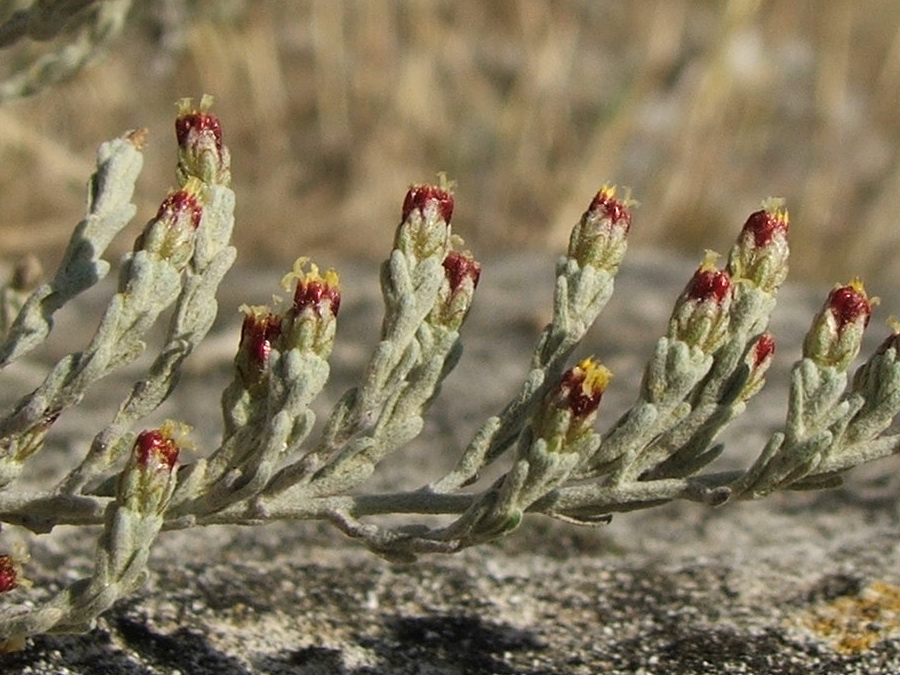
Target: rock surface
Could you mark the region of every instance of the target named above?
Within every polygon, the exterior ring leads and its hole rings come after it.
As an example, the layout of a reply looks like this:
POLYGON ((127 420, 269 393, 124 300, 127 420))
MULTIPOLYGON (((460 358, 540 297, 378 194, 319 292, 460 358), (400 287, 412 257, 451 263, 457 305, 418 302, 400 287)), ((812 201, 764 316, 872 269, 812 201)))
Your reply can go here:
MULTIPOLYGON (((533 516, 518 531, 496 544, 402 566, 378 559, 323 523, 280 523, 254 528, 222 527, 165 533, 154 550, 151 581, 137 594, 118 603, 89 634, 39 636, 23 651, 0 657, 0 672, 8 674, 148 675, 329 674, 661 674, 766 673, 771 674, 900 673, 900 555, 897 462, 894 458, 852 472, 844 488, 818 494, 777 494, 762 502, 729 504, 715 510, 682 502, 616 517, 608 527, 585 529, 533 516)), ((372 490, 418 486, 447 468, 480 421, 500 407, 524 373, 532 343, 548 315, 552 286, 552 258, 524 254, 487 262, 478 297, 463 337, 467 348, 459 367, 446 383, 423 438, 384 465, 372 482, 372 490)), ((597 353, 617 374, 601 410, 601 427, 611 422, 633 399, 644 362, 694 264, 659 253, 631 253, 622 270, 617 292, 580 353, 597 353)), ((281 272, 244 269, 226 277, 220 320, 207 344, 192 359, 177 396, 159 413, 194 423, 199 438, 213 444, 218 417, 218 393, 227 380, 239 323, 237 305, 268 301, 281 272)), ((768 387, 727 433, 724 466, 747 466, 782 419, 788 366, 798 356, 804 330, 828 289, 784 288, 772 325, 780 346, 768 387)), ((379 323, 375 267, 352 263, 341 267, 344 291, 334 377, 322 409, 350 383, 365 360, 379 323)), ((84 402, 87 409, 60 419, 60 433, 46 454, 54 460, 34 470, 29 479, 46 485, 110 414, 129 381, 127 373, 84 402)), ((70 582, 90 569, 91 538, 69 527, 32 543, 28 575, 40 585, 70 582)), ((67 349, 93 325, 102 295, 92 295, 61 319, 51 351, 67 349)), ((15 386, 27 386, 40 371, 41 362, 14 370, 15 386)), ((883 338, 882 321, 872 321, 873 341, 883 338)), ((900 311, 886 301, 878 316, 900 311)))

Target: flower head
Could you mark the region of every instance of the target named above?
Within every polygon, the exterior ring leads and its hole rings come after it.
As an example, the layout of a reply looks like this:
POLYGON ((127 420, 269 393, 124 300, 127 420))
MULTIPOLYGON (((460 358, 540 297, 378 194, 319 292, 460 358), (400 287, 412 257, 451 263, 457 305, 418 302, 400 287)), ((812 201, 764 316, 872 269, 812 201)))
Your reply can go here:
POLYGON ((886 337, 875 351, 873 355, 878 355, 886 353, 890 349, 895 349, 900 351, 900 318, 891 316, 887 321, 888 325, 891 330, 890 334, 886 337))
POLYGON ((443 265, 451 292, 458 292, 465 283, 470 283, 473 287, 477 287, 481 271, 481 265, 473 258, 469 252, 462 253, 451 251, 444 260, 443 265))
POLYGON ((312 350, 324 358, 329 355, 333 345, 337 314, 340 308, 341 299, 340 282, 337 272, 331 268, 320 275, 319 268, 305 257, 301 257, 295 262, 293 270, 284 277, 281 284, 287 289, 294 283, 293 303, 284 316, 284 348, 312 350))
POLYGON ((455 330, 462 324, 470 308, 481 273, 481 264, 476 261, 469 252, 450 251, 442 262, 445 274, 445 286, 441 291, 431 317, 432 323, 439 323, 455 330))
POLYGON ((787 236, 789 228, 789 216, 782 199, 772 198, 763 203, 763 209, 755 212, 749 216, 729 256, 728 269, 733 279, 749 281, 767 293, 774 293, 787 277, 789 251, 787 236))
MULTIPOLYGON (((864 391, 871 385, 882 386, 887 382, 896 382, 896 377, 890 376, 886 378, 878 374, 893 370, 900 359, 900 319, 891 316, 887 322, 891 330, 890 334, 879 345, 868 360, 858 368, 854 375, 853 382, 855 391, 864 391)), ((881 395, 881 400, 886 400, 888 396, 881 395)), ((894 385, 895 388, 900 388, 900 385, 894 385)))
POLYGON ((631 213, 630 208, 635 203, 628 197, 622 200, 615 198, 616 190, 614 186, 604 185, 595 196, 571 234, 569 243, 568 256, 577 261, 582 268, 588 265, 615 272, 624 256, 627 245, 627 238, 631 225, 631 213))
POLYGON ((728 271, 718 269, 715 265, 716 254, 708 251, 705 259, 697 269, 676 303, 669 325, 668 338, 679 340, 700 348, 707 353, 713 353, 722 343, 727 335, 729 320, 729 312, 733 290, 733 283, 728 271))
POLYGON ((192 177, 197 177, 206 183, 226 185, 230 184, 230 154, 223 142, 220 122, 217 116, 209 112, 213 100, 211 96, 205 94, 201 99, 199 108, 194 108, 191 98, 181 99, 177 104, 179 113, 175 122, 176 137, 178 145, 178 159, 177 172, 179 183, 183 185, 192 177))
POLYGON ((172 227, 179 225, 178 221, 184 221, 183 225, 191 227, 195 230, 200 226, 203 210, 203 205, 200 196, 200 185, 195 181, 190 181, 188 185, 183 189, 170 193, 161 204, 156 215, 156 220, 174 221, 172 227))
POLYGON ((758 337, 751 345, 748 354, 750 362, 749 365, 754 369, 767 368, 771 361, 775 351, 775 343, 774 338, 771 333, 765 332, 758 337))
POLYGON ((135 242, 135 250, 145 250, 167 261, 180 270, 188 263, 193 253, 197 230, 201 224, 204 204, 203 195, 203 184, 195 178, 188 181, 181 189, 171 192, 161 203, 156 215, 145 227, 142 233, 135 242))
POLYGON ((845 370, 858 353, 864 331, 868 324, 874 307, 879 299, 867 296, 862 282, 858 279, 853 279, 846 285, 837 285, 830 292, 823 307, 816 316, 810 329, 805 338, 803 350, 804 357, 812 359, 821 367, 834 367, 840 370, 845 370))
POLYGON ((846 286, 837 286, 830 292, 828 300, 828 310, 835 318, 837 330, 842 331, 855 324, 861 323, 863 327, 867 327, 870 319, 873 308, 872 300, 867 297, 862 282, 858 279, 854 279, 846 286))
POLYGON ((746 401, 756 394, 765 385, 765 375, 772 362, 776 347, 773 335, 768 332, 764 332, 751 341, 748 347, 744 358, 744 362, 747 368, 745 381, 738 396, 739 400, 746 401))
POLYGON ((244 306, 240 308, 245 315, 241 330, 241 336, 235 363, 238 372, 245 386, 252 386, 260 381, 267 368, 270 354, 274 345, 282 333, 282 325, 283 317, 266 306, 244 306))
POLYGON ((187 439, 189 427, 172 421, 166 421, 158 428, 145 430, 136 437, 130 459, 120 478, 117 494, 117 502, 120 506, 140 513, 161 515, 165 510, 175 486, 175 470, 180 452, 184 448, 191 446, 187 439))
POLYGON ((557 390, 557 401, 570 410, 574 416, 583 418, 594 413, 597 409, 611 378, 611 373, 605 366, 590 358, 583 360, 576 366, 565 373, 557 390))
POLYGON ((283 277, 282 285, 285 289, 289 289, 291 283, 295 283, 292 308, 295 313, 311 312, 320 318, 326 315, 336 316, 340 308, 341 296, 338 274, 332 269, 327 270, 324 274, 320 274, 318 266, 310 262, 309 258, 301 257, 294 264, 293 270, 283 277), (309 270, 304 269, 309 265, 309 270))
POLYGON ((556 452, 570 449, 587 434, 591 431, 601 399, 608 386, 612 376, 610 370, 593 358, 586 358, 564 373, 558 385, 544 398, 531 424, 535 437, 544 439, 547 443, 548 450, 556 452))

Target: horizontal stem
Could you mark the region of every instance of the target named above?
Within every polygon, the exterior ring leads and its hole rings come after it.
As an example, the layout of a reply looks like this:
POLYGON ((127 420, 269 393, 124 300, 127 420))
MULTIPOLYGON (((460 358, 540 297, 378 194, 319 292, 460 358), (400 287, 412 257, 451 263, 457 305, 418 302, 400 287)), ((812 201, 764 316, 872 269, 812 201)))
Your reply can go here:
POLYGON ((37 533, 48 532, 57 525, 92 525, 101 524, 110 498, 65 494, 48 496, 44 493, 36 492, 13 492, 0 494, 0 522, 19 525, 37 533))

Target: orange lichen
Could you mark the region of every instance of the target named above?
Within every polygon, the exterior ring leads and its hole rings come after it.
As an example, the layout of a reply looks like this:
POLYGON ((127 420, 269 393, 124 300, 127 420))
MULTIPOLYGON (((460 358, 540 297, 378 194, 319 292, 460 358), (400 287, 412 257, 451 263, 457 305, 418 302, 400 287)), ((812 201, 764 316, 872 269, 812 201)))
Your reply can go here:
POLYGON ((800 618, 800 625, 831 644, 834 650, 843 654, 856 654, 866 651, 886 639, 900 635, 900 588, 883 581, 876 581, 851 595, 843 595, 817 605, 800 618))

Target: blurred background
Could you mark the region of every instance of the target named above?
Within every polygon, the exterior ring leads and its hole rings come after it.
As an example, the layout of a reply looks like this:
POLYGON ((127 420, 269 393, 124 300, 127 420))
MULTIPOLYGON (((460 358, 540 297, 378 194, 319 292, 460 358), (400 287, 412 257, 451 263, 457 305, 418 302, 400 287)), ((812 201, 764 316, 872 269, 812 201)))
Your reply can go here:
MULTIPOLYGON (((129 232, 135 234, 174 182, 173 102, 182 97, 212 93, 232 155, 240 263, 286 266, 298 255, 314 254, 326 265, 339 256, 385 256, 408 184, 435 180, 441 170, 456 182, 455 229, 478 256, 534 248, 562 251, 570 228, 604 181, 628 187, 639 202, 632 231, 634 244, 683 251, 699 260, 705 247, 725 253, 745 218, 768 196, 783 196, 791 213, 792 277, 834 283, 861 274, 874 294, 890 294, 900 280, 900 0, 831 0, 824 2, 767 2, 763 0, 491 0, 149 0, 131 3, 108 0, 104 4, 131 5, 126 21, 109 35, 96 58, 60 84, 0 106, 0 255, 10 259, 34 249, 51 265, 83 211, 85 187, 99 143, 133 127, 148 127, 151 134, 137 197, 140 213, 129 232)), ((13 81, 42 57, 80 39, 73 29, 48 41, 22 40, 0 52, 1 76, 13 81)), ((0 2, 6 17, 24 2, 0 2)), ((118 250, 130 249, 132 237, 125 237, 118 250)))

